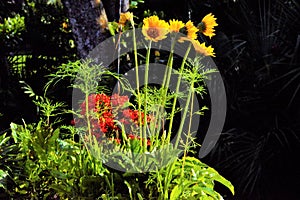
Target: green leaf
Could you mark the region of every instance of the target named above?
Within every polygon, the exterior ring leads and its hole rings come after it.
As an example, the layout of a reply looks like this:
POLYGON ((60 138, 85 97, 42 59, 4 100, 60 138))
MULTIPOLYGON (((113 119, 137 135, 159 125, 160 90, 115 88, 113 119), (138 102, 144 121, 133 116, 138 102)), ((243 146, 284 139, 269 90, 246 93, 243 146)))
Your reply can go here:
POLYGON ((58 127, 53 133, 49 139, 48 141, 48 145, 51 147, 54 147, 57 140, 59 138, 60 130, 58 127))
POLYGON ((129 191, 130 199, 133 199, 132 194, 132 189, 130 184, 125 180, 124 182, 126 185, 129 191))
POLYGON ((6 189, 6 186, 4 184, 6 177, 7 176, 8 176, 7 172, 4 171, 0 169, 0 188, 2 188, 6 189))
POLYGON ((71 188, 63 185, 54 184, 49 187, 53 189, 56 191, 56 192, 64 194, 69 194, 71 192, 71 188))
POLYGON ((137 193, 137 195, 139 200, 144 200, 144 199, 140 193, 137 193))
POLYGON ((12 136, 14 140, 15 143, 18 143, 18 138, 19 140, 18 136, 17 131, 18 133, 18 125, 14 123, 12 123, 11 122, 10 127, 12 131, 12 136))
POLYGON ((108 25, 108 29, 111 35, 114 36, 116 31, 118 28, 118 24, 115 22, 109 22, 108 25))
POLYGON ((6 133, 5 133, 1 136, 0 137, 0 146, 4 145, 10 138, 11 137, 6 136, 6 133))
MULTIPOLYGON (((201 187, 201 191, 214 198, 215 199, 220 199, 221 197, 222 196, 218 193, 212 188, 205 187, 201 187)), ((198 192, 200 191, 195 190, 198 192)))
POLYGON ((176 185, 172 190, 171 194, 170 195, 170 199, 178 199, 182 193, 182 187, 179 187, 179 185, 176 185))
POLYGON ((219 174, 215 176, 214 179, 225 186, 230 190, 233 195, 235 194, 234 189, 234 187, 231 182, 226 179, 220 175, 219 174))

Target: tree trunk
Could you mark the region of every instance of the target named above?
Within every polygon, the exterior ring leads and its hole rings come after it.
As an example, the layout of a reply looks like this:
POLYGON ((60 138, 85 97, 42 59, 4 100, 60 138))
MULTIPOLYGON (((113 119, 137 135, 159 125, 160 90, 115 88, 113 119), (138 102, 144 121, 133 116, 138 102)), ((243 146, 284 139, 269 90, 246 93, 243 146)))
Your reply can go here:
MULTIPOLYGON (((106 39, 109 35, 105 28, 106 26, 107 20, 111 21, 119 19, 119 4, 120 4, 118 0, 106 0, 102 1, 96 0, 62 0, 63 4, 69 18, 72 27, 72 31, 74 36, 75 43, 77 47, 78 56, 81 58, 86 58, 90 51, 96 47, 100 43, 106 39)), ((129 7, 129 0, 121 0, 121 11, 126 12, 129 7)))
POLYGON ((101 7, 103 7, 101 1, 99 6, 92 0, 65 0, 62 1, 64 5, 64 9, 65 9, 69 18, 73 33, 75 42, 77 48, 78 56, 81 58, 86 58, 90 51, 94 48, 108 36, 101 26, 97 20, 100 16, 102 11, 101 7))
POLYGON ((123 12, 127 12, 129 8, 129 0, 102 0, 103 5, 108 19, 110 21, 118 20, 119 19, 119 15, 120 11, 123 12))

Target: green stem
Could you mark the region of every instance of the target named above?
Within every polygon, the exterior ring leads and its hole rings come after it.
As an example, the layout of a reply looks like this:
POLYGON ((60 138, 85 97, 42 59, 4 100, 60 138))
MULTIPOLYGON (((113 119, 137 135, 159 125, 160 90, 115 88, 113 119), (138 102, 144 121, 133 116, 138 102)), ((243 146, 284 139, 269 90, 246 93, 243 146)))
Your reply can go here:
POLYGON ((167 172, 165 176, 164 180, 163 195, 162 193, 163 197, 164 200, 168 200, 169 198, 169 189, 173 176, 172 176, 175 169, 175 165, 177 161, 176 158, 172 163, 171 162, 167 168, 167 172))
MULTIPOLYGON (((85 108, 86 112, 85 114, 87 122, 88 130, 88 137, 87 137, 89 141, 87 142, 94 142, 90 140, 92 139, 90 138, 93 138, 92 134, 90 121, 89 106, 89 93, 86 91, 88 91, 88 87, 86 84, 85 89, 85 103, 86 101, 85 108)), ((91 153, 86 144, 86 142, 83 138, 84 138, 82 135, 83 142, 85 147, 88 152, 88 155, 91 156, 91 153)))
MULTIPOLYGON (((138 109, 138 113, 141 113, 141 101, 139 80, 139 76, 138 61, 137 52, 136 37, 134 24, 132 22, 133 34, 133 38, 134 54, 135 67, 136 83, 137 95, 138 109)), ((142 139, 142 119, 140 114, 139 117, 139 135, 142 139)))
MULTIPOLYGON (((168 89, 171 76, 172 69, 173 63, 173 59, 174 49, 176 42, 176 35, 173 39, 172 37, 172 43, 169 56, 168 59, 167 65, 167 69, 165 70, 164 79, 163 79, 161 95, 162 97, 161 101, 160 106, 158 109, 157 114, 155 118, 154 124, 154 128, 151 132, 157 135, 156 140, 158 139, 158 131, 160 131, 161 127, 161 123, 163 120, 163 111, 166 106, 167 95, 168 93, 167 91, 168 89), (157 123, 157 128, 155 128, 155 126, 157 123)), ((164 128, 164 125, 163 126, 164 128)))
POLYGON ((89 95, 86 91, 85 96, 85 102, 86 102, 85 106, 86 114, 85 112, 86 116, 87 123, 88 129, 88 133, 90 137, 92 132, 91 131, 90 117, 89 112, 89 95))
POLYGON ((192 95, 194 90, 194 86, 192 82, 192 85, 190 87, 186 102, 185 109, 184 107, 184 112, 181 120, 179 128, 178 133, 175 144, 175 148, 177 148, 179 143, 179 139, 181 138, 183 128, 185 121, 185 119, 187 115, 189 104, 192 95))
MULTIPOLYGON (((166 83, 165 81, 165 77, 164 79, 163 86, 167 89, 168 89, 171 76, 172 68, 173 64, 173 60, 174 48, 177 40, 176 39, 177 37, 176 36, 171 40, 173 40, 172 43, 171 49, 167 65, 168 69, 166 83)), ((167 93, 166 91, 166 93, 165 96, 167 93)))
POLYGON ((182 157, 183 162, 182 165, 181 177, 185 176, 184 175, 184 170, 186 159, 187 153, 187 149, 189 145, 189 138, 191 137, 190 133, 191 135, 191 129, 193 112, 194 98, 194 92, 192 93, 191 102, 190 109, 189 124, 188 133, 187 133, 188 135, 186 141, 184 152, 183 159, 182 157))
POLYGON ((144 124, 143 128, 144 136, 143 134, 144 142, 144 149, 146 152, 147 148, 147 109, 148 87, 148 76, 149 66, 150 58, 151 46, 152 42, 150 39, 148 46, 146 58, 145 70, 144 81, 144 124))
MULTIPOLYGON (((173 102, 172 109, 170 117, 170 123, 168 132, 167 137, 167 142, 170 142, 172 128, 173 122, 173 120, 175 113, 177 99, 177 95, 179 92, 180 85, 181 83, 182 75, 184 68, 186 60, 191 49, 192 44, 189 44, 189 46, 185 54, 182 62, 181 65, 178 77, 176 88, 176 90, 174 94, 174 98, 173 102)), ((181 119, 184 120, 184 119, 185 118, 181 119)))
MULTIPOLYGON (((192 96, 190 109, 189 124, 188 132, 187 143, 188 146, 188 139, 191 138, 191 131, 192 121, 193 115, 194 97, 195 96, 193 91, 192 96)), ((184 151, 186 152, 186 150, 184 151)), ((186 155, 186 153, 184 154, 186 155)), ((193 86, 194 88, 194 85, 193 86)))
POLYGON ((172 37, 172 43, 169 56, 168 59, 167 65, 168 69, 169 70, 166 70, 164 75, 163 84, 162 84, 164 88, 168 88, 169 83, 170 79, 170 74, 172 69, 173 61, 174 48, 176 43, 176 35, 173 39, 172 37))

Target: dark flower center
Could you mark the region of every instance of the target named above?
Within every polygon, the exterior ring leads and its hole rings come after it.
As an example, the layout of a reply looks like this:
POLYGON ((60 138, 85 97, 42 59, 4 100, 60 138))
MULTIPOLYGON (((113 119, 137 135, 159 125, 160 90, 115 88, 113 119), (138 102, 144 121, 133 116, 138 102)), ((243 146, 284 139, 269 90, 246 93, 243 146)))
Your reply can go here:
POLYGON ((183 33, 185 35, 189 34, 188 33, 187 29, 188 28, 184 27, 180 29, 180 33, 183 33))
POLYGON ((200 22, 202 23, 199 23, 197 28, 198 28, 200 32, 204 32, 206 29, 206 24, 204 22, 200 22))
POLYGON ((148 36, 152 38, 157 38, 159 35, 159 31, 155 28, 149 28, 147 31, 148 36))

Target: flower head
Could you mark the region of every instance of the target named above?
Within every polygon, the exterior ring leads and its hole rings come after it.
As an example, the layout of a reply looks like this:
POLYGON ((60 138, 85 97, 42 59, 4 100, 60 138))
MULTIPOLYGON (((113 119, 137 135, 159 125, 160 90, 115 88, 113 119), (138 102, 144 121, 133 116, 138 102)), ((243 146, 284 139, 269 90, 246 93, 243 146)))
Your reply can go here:
POLYGON ((134 134, 130 133, 129 135, 128 133, 128 138, 132 140, 136 138, 136 136, 134 134))
POLYGON ((202 21, 198 26, 198 27, 200 31, 201 32, 205 35, 211 38, 211 37, 215 35, 214 30, 215 32, 214 27, 219 25, 216 23, 216 19, 212 13, 209 13, 209 14, 205 16, 202 20, 202 21))
POLYGON ((205 56, 210 56, 215 57, 214 48, 213 48, 210 46, 206 47, 204 42, 202 43, 201 44, 198 40, 195 40, 191 41, 193 45, 196 52, 201 54, 205 56))
POLYGON ((97 22, 100 26, 103 31, 105 29, 108 28, 108 20, 106 16, 107 15, 101 14, 97 20, 97 22))
POLYGON ((170 32, 174 32, 177 33, 186 25, 181 21, 180 21, 173 19, 174 20, 169 20, 169 28, 170 32))
POLYGON ((68 28, 68 24, 65 22, 62 23, 62 28, 65 29, 67 29, 68 28))
POLYGON ((127 13, 122 13, 120 14, 119 23, 120 25, 125 26, 125 25, 127 21, 132 22, 133 20, 133 13, 129 12, 125 12, 127 13))
POLYGON ((166 36, 169 31, 169 27, 168 23, 163 20, 161 20, 156 16, 151 16, 144 19, 143 22, 142 32, 146 39, 149 40, 156 42, 165 38, 166 38, 166 36))
POLYGON ((198 39, 197 38, 197 32, 199 31, 197 27, 194 26, 193 22, 189 20, 186 24, 185 26, 187 29, 187 38, 191 39, 192 40, 198 39))
POLYGON ((129 101, 129 100, 128 96, 122 96, 117 94, 113 94, 111 97, 111 100, 112 106, 121 106, 119 107, 125 106, 123 105, 129 101))
POLYGON ((90 94, 86 100, 82 102, 81 107, 81 114, 83 114, 83 116, 86 112, 86 104, 88 101, 88 110, 91 111, 97 112, 100 109, 106 108, 106 109, 110 108, 111 104, 110 101, 110 97, 104 94, 90 94))

